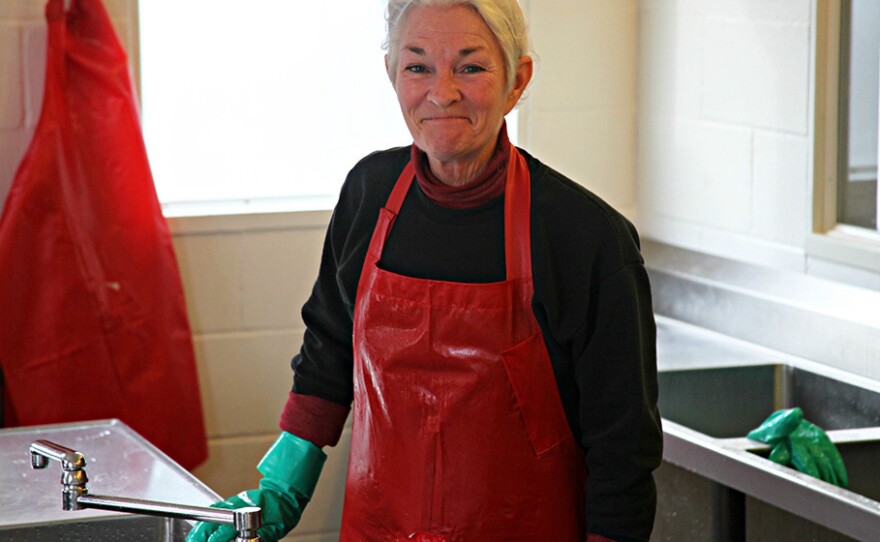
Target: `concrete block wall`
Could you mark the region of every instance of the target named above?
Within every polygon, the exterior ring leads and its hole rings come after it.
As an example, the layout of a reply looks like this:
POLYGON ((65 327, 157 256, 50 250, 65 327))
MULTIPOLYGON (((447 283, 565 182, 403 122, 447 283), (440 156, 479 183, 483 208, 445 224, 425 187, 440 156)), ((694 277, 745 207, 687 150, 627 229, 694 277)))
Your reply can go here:
POLYGON ((763 265, 802 272, 808 270, 804 242, 811 229, 812 135, 811 96, 813 84, 811 38, 814 2, 807 0, 783 0, 768 3, 757 0, 647 0, 639 2, 638 104, 638 205, 644 235, 675 245, 763 265))
POLYGON ((523 3, 527 10, 539 65, 521 115, 521 145, 537 157, 599 195, 634 221, 638 221, 636 202, 636 137, 638 26, 638 3, 634 0, 596 0, 572 2, 560 1, 529 0, 523 3))
MULTIPOLYGON (((172 218, 169 222, 184 284, 197 357, 201 396, 209 439, 209 459, 193 473, 222 496, 232 495, 244 489, 257 487, 260 476, 255 466, 279 433, 278 418, 291 386, 292 373, 288 362, 299 349, 304 328, 299 309, 308 297, 317 272, 323 239, 330 215, 329 211, 312 212, 172 218)), ((327 450, 329 457, 317 491, 297 531, 296 541, 327 542, 337 539, 347 462, 349 433, 347 429, 339 446, 327 450)))

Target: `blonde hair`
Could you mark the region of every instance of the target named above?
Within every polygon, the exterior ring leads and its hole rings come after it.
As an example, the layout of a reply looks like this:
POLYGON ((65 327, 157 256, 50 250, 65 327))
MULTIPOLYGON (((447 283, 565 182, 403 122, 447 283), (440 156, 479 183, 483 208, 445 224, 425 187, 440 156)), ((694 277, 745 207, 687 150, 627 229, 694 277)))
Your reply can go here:
POLYGON ((531 46, 525 17, 517 0, 388 0, 386 15, 386 40, 383 47, 388 53, 389 73, 396 73, 397 63, 397 50, 401 25, 405 24, 404 18, 411 7, 452 7, 461 5, 470 7, 481 17, 497 40, 502 50, 508 89, 513 87, 519 60, 522 56, 530 54, 531 46))

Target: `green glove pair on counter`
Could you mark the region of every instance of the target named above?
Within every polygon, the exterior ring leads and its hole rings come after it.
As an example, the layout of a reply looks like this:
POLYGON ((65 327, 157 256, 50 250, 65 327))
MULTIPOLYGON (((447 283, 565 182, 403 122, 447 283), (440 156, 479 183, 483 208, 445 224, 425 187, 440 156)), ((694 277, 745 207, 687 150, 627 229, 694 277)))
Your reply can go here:
POLYGON ((823 430, 814 424, 804 419, 802 409, 794 408, 775 411, 760 426, 748 433, 748 438, 773 446, 769 459, 779 464, 793 467, 799 471, 841 487, 848 486, 848 477, 843 460, 839 452, 823 430))
MULTIPOLYGON (((262 510, 263 525, 257 532, 263 542, 275 542, 284 537, 297 524, 306 505, 312 496, 326 457, 323 451, 310 442, 283 431, 256 468, 265 477, 259 482, 260 489, 245 491, 211 506, 216 508, 233 509, 258 505, 262 510)), ((186 542, 228 542, 236 539, 236 532, 232 526, 203 522, 198 522, 189 533, 186 542)))

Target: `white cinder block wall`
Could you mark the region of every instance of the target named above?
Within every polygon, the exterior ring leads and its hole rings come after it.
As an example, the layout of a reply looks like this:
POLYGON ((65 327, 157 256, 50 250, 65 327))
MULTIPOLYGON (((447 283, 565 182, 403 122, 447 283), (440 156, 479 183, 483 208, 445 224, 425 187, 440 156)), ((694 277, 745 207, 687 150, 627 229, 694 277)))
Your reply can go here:
POLYGON ((637 2, 633 0, 614 0, 564 1, 529 0, 526 4, 539 65, 521 115, 521 145, 539 158, 598 194, 630 218, 637 221, 636 196, 636 135, 638 24, 637 2))
POLYGON ((812 137, 811 95, 813 88, 811 39, 815 2, 808 0, 781 0, 767 3, 759 0, 644 0, 639 3, 638 205, 643 234, 668 243, 728 257, 800 272, 809 271, 804 242, 811 229, 812 137))
MULTIPOLYGON (((169 220, 183 277, 198 362, 202 398, 209 437, 209 460, 194 473, 224 497, 257 485, 260 476, 254 467, 279 433, 278 418, 291 385, 290 359, 299 347, 304 327, 298 310, 308 296, 317 271, 324 234, 329 218, 329 211, 235 216, 174 218, 169 220)), ((340 445, 331 450, 319 488, 298 530, 296 539, 305 542, 327 542, 337 539, 348 450, 348 429, 340 445)))

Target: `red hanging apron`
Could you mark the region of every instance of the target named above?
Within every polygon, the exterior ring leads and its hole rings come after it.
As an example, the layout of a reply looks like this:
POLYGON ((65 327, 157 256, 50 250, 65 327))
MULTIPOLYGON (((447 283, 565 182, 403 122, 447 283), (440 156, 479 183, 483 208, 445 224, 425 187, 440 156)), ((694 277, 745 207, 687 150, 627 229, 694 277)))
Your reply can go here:
POLYGON ((527 165, 517 150, 511 146, 505 200, 505 238, 507 281, 492 283, 458 283, 410 278, 378 268, 384 244, 415 175, 410 163, 401 174, 375 228, 359 284, 354 321, 354 411, 352 439, 341 535, 341 542, 418 541, 428 542, 527 541, 582 542, 585 538, 584 487, 586 476, 583 452, 574 440, 565 418, 549 356, 531 306, 533 291, 530 242, 530 180, 527 165))
POLYGON ((208 453, 195 356, 177 260, 168 227, 158 201, 141 131, 136 95, 126 55, 101 0, 75 0, 66 11, 63 0, 50 0, 46 5, 48 32, 45 89, 39 123, 13 181, 0 222, 0 363, 4 378, 5 426, 25 426, 119 418, 189 470, 203 463, 208 453))

